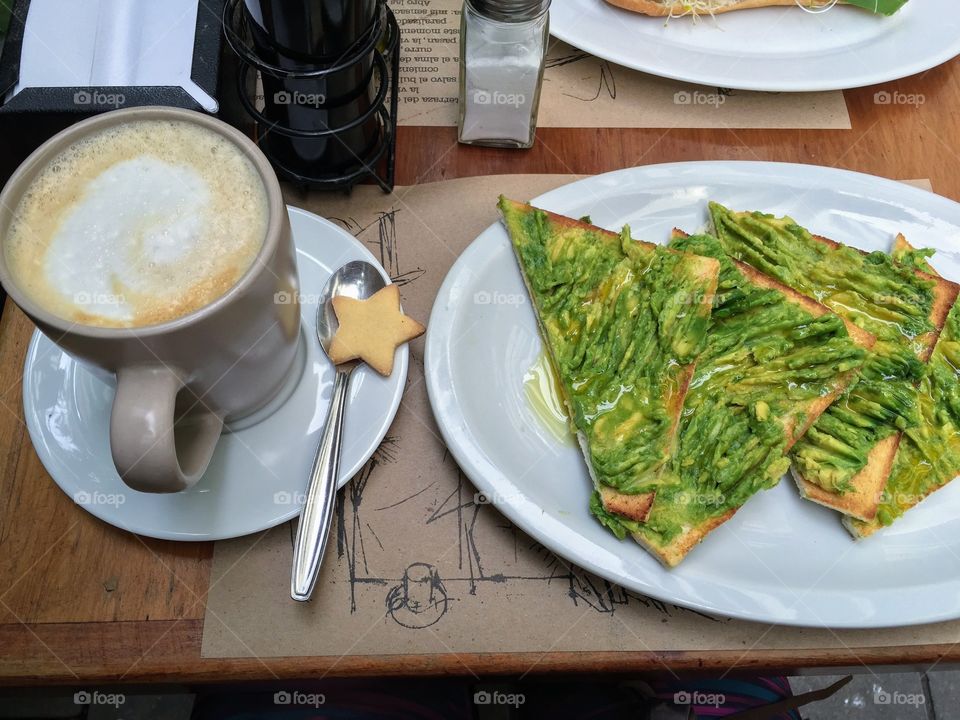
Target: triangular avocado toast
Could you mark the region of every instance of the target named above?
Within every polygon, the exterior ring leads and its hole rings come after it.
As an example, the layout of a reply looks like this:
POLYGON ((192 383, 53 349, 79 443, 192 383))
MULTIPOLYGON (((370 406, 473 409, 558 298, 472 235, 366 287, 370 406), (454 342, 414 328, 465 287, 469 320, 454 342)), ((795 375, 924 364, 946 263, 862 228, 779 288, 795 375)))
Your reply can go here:
MULTIPOLYGON (((922 500, 960 475, 960 303, 956 303, 950 312, 929 361, 918 391, 919 425, 904 432, 875 517, 869 522, 846 516, 843 522, 848 531, 857 539, 868 537, 891 523, 922 500)), ((940 277, 926 261, 926 251, 916 252, 902 236, 895 242, 893 254, 895 260, 934 276, 940 277)))
POLYGON ((827 308, 726 255, 715 237, 687 236, 676 230, 670 248, 717 258, 722 266, 711 326, 686 398, 675 452, 669 467, 676 482, 659 489, 646 523, 630 528, 633 537, 667 566, 676 566, 707 534, 726 521, 754 494, 777 484, 790 463, 784 454, 819 416, 854 380, 874 336, 844 322, 827 308))
POLYGON ((875 517, 899 445, 902 431, 919 424, 916 387, 924 371, 923 361, 928 357, 958 291, 958 286, 914 268, 907 268, 882 252, 866 253, 811 234, 792 220, 754 212, 733 212, 716 203, 709 204, 714 231, 727 252, 808 297, 820 301, 848 321, 876 335, 878 341, 864 364, 860 380, 822 415, 791 453, 791 471, 803 497, 866 521, 875 517))
MULTIPOLYGON (((500 197, 499 206, 539 324, 544 345, 557 374, 572 425, 577 434, 596 491, 590 505, 599 513, 616 512, 630 525, 646 519, 654 494, 663 482, 664 467, 671 456, 679 415, 696 359, 706 334, 717 281, 718 263, 714 259, 698 257, 631 240, 628 230, 618 234, 500 197)), ((613 528, 623 536, 622 525, 613 528)))

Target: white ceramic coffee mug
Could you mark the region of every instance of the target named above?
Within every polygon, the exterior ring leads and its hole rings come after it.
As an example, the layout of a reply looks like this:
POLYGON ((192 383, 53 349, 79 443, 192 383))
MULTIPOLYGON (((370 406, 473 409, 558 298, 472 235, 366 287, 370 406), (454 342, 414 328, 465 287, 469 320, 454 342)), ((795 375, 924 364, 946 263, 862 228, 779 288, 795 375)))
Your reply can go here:
POLYGON ((253 164, 267 195, 266 231, 261 248, 249 269, 221 295, 193 312, 159 324, 136 327, 102 327, 74 322, 49 312, 24 291, 11 269, 5 246, 0 254, 0 281, 10 296, 52 341, 79 359, 116 375, 117 387, 110 423, 110 444, 117 471, 130 488, 148 492, 175 492, 189 487, 201 477, 209 462, 225 422, 245 417, 263 408, 276 396, 293 369, 299 338, 298 278, 288 217, 276 176, 265 157, 250 139, 230 126, 207 115, 175 108, 149 107, 114 111, 77 123, 46 142, 19 167, 0 194, 0 244, 7 239, 14 210, 38 174, 64 149, 95 133, 127 123, 155 120, 191 123, 213 131, 239 149, 253 164))

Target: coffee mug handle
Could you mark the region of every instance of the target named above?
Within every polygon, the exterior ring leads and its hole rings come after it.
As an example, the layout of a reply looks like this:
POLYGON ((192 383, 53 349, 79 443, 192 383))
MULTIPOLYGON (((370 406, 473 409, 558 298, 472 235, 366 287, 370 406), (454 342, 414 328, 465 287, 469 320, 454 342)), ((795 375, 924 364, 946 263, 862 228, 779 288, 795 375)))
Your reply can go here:
POLYGON ((222 429, 222 418, 199 403, 189 411, 189 431, 174 433, 174 426, 177 395, 184 385, 177 373, 163 365, 122 367, 117 373, 117 389, 111 413, 110 440, 112 455, 118 473, 127 485, 138 491, 160 493, 181 491, 195 484, 206 469, 222 429))

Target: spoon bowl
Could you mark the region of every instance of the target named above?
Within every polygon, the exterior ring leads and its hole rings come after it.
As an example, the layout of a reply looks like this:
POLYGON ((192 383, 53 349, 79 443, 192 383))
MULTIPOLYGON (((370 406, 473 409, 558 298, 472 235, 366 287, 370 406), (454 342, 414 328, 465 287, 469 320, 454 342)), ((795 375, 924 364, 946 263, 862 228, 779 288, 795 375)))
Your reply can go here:
MULTIPOLYGON (((338 483, 346 398, 352 372, 361 361, 352 361, 337 365, 329 413, 322 432, 297 530, 291 578, 291 598, 303 602, 309 600, 313 593, 324 553, 333 514, 338 483)), ((387 285, 378 267, 363 261, 352 261, 334 272, 326 284, 319 299, 317 321, 317 336, 324 353, 328 353, 332 341, 339 327, 332 301, 334 297, 343 296, 361 300, 368 298, 387 285)))
POLYGON ((331 299, 336 296, 344 296, 356 299, 366 299, 386 286, 387 282, 375 266, 365 261, 353 261, 346 264, 332 274, 319 298, 316 328, 318 339, 325 353, 329 351, 330 344, 339 326, 331 299))

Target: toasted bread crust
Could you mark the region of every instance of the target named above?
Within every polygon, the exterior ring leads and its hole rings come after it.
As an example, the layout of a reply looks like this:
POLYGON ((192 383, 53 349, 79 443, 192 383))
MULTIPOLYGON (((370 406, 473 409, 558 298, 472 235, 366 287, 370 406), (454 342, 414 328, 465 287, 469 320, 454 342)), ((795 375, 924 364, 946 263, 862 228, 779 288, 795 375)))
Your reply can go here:
MULTIPOLYGON (((601 486, 600 493, 604 509, 612 513, 619 514, 639 522, 645 522, 653 505, 655 494, 651 493, 636 495, 628 495, 608 486, 601 486)), ((672 418, 670 432, 669 454, 672 455, 684 400, 695 371, 695 363, 690 363, 678 377, 678 391, 670 396, 665 407, 672 418)))
MULTIPOLYGON (((895 239, 892 247, 893 251, 913 251, 917 249, 912 244, 908 242, 905 236, 900 232, 895 239)), ((928 262, 924 262, 925 272, 934 277, 941 277, 932 267, 928 262)))
MULTIPOLYGON (((778 290, 784 294, 789 301, 801 307, 815 317, 819 317, 832 311, 827 307, 787 286, 744 262, 734 259, 733 261, 741 272, 753 283, 765 288, 778 290)), ((853 323, 841 318, 852 340, 859 345, 868 349, 872 348, 876 341, 876 337, 853 323)))
MULTIPOLYGON (((842 494, 830 492, 806 479, 797 468, 791 467, 791 473, 801 494, 804 498, 864 521, 872 521, 878 511, 881 494, 888 480, 902 436, 900 432, 878 442, 868 453, 866 466, 850 480, 854 490, 842 494)), ((928 361, 949 313, 960 292, 960 286, 937 275, 917 270, 916 276, 934 283, 934 302, 929 319, 936 329, 920 337, 922 350, 918 357, 924 362, 928 361)), ((813 235, 815 240, 832 248, 839 248, 841 244, 824 236, 813 235)), ((913 249, 901 233, 894 242, 894 249, 913 249)))
POLYGON ((675 567, 711 532, 734 516, 738 509, 732 509, 721 515, 710 519, 698 526, 689 528, 665 545, 659 546, 651 543, 640 534, 633 534, 632 538, 653 555, 665 566, 669 568, 675 567))
MULTIPOLYGON (((952 282, 933 272, 926 272, 919 270, 913 271, 917 277, 934 283, 934 300, 929 319, 935 330, 918 337, 924 351, 918 356, 924 363, 928 360, 937 341, 949 313, 960 294, 960 284, 952 282)), ((902 234, 898 234, 893 245, 894 250, 901 249, 910 250, 915 249, 902 234)), ((840 242, 818 235, 812 235, 813 239, 832 248, 837 248, 842 246, 840 242)), ((865 255, 869 253, 858 248, 853 248, 865 255)))
MULTIPOLYGON (((948 287, 954 284, 944 280, 928 263, 924 263, 926 270, 918 272, 918 276, 927 277, 937 282, 935 289, 934 305, 930 316, 931 321, 936 328, 942 328, 952 306, 956 300, 957 294, 956 289, 948 287)), ((928 361, 939 337, 939 329, 919 337, 923 350, 919 356, 924 363, 928 361)), ((893 251, 911 251, 915 249, 902 233, 895 238, 893 246, 893 251)))
POLYGON ((834 493, 804 479, 795 466, 791 466, 791 473, 803 498, 836 510, 846 515, 865 521, 872 521, 876 516, 879 505, 879 499, 887 481, 902 437, 900 433, 896 433, 878 442, 869 452, 867 465, 851 479, 851 483, 855 486, 855 491, 843 494, 834 493))
MULTIPOLYGON (((885 528, 874 518, 865 525, 859 527, 854 521, 855 519, 849 516, 844 516, 842 522, 845 528, 857 540, 864 539, 885 528)), ((914 507, 931 495, 950 484, 947 482, 941 485, 938 485, 927 490, 919 500, 909 507, 914 507)))
MULTIPOLYGON (((734 516, 738 508, 734 508, 721 515, 709 519, 700 525, 688 528, 666 545, 658 546, 639 534, 633 534, 634 539, 668 568, 676 567, 690 551, 694 548, 711 532, 734 516)), ((826 409, 855 379, 858 371, 851 371, 838 376, 833 391, 827 395, 813 400, 803 409, 784 419, 784 429, 789 439, 787 450, 797 441, 826 409), (807 416, 803 426, 796 426, 796 415, 802 411, 807 416)), ((762 287, 779 291, 791 302, 801 307, 816 318, 831 312, 828 308, 742 262, 732 259, 739 271, 751 282, 762 287)), ((852 340, 866 348, 872 348, 876 340, 875 336, 850 323, 844 323, 852 340)), ((687 233, 675 228, 671 238, 687 238, 687 233)))
MULTIPOLYGON (((601 485, 594 475, 587 451, 585 438, 579 437, 579 443, 591 478, 599 492, 604 509, 639 522, 646 521, 655 496, 654 492, 631 495, 619 492, 612 487, 601 485)), ((694 372, 695 364, 691 363, 678 374, 677 391, 667 398, 666 407, 672 418, 669 439, 670 445, 667 455, 672 454, 672 446, 675 441, 684 399, 694 372)), ((700 302, 703 307, 712 307, 718 283, 719 262, 714 259, 684 253, 696 266, 695 273, 708 283, 700 302)), ((558 214, 537 208, 559 226, 572 229, 588 229, 609 239, 619 241, 619 234, 558 214)), ((520 265, 522 279, 532 302, 534 297, 525 273, 520 265)), ((533 206, 510 200, 506 200, 518 211, 533 206)), ((570 403, 562 386, 559 391, 564 395, 563 400, 569 414, 570 403)), ((547 342, 544 346, 552 362, 557 363, 547 342)), ((654 243, 634 241, 649 249, 657 247, 654 243)), ((535 315, 542 337, 544 332, 538 311, 535 315)))
MULTIPOLYGON (((839 376, 834 384, 834 388, 830 393, 814 400, 808 405, 805 411, 805 422, 798 426, 792 422, 795 418, 791 418, 791 423, 784 425, 790 438, 784 452, 789 452, 798 441, 806 434, 816 421, 852 384, 859 374, 859 370, 851 370, 839 376)), ((863 346, 870 350, 872 346, 872 340, 869 344, 863 346)))
MULTIPOLYGON (((674 2, 659 2, 655 0, 606 0, 611 4, 630 11, 657 17, 677 16, 685 14, 682 8, 683 0, 674 0, 674 2)), ((720 14, 733 11, 771 6, 785 6, 797 4, 797 0, 740 0, 712 10, 712 14, 720 14)), ((803 6, 815 6, 823 3, 816 0, 803 0, 803 6)))
POLYGON ((878 523, 871 521, 869 525, 861 526, 857 525, 855 519, 849 516, 842 516, 842 524, 846 530, 850 533, 853 538, 858 541, 871 536, 883 528, 878 523))
MULTIPOLYGON (((606 486, 601 488, 601 499, 605 510, 641 522, 645 522, 653 504, 654 494, 628 495, 606 486)), ((685 367, 677 377, 677 390, 666 399, 666 408, 672 420, 669 435, 668 455, 672 455, 684 401, 695 371, 696 362, 692 362, 685 367)), ((698 275, 708 283, 704 295, 701 299, 701 306, 712 307, 717 288, 719 264, 715 259, 683 253, 692 259, 696 258, 698 275)), ((637 241, 648 247, 655 247, 650 243, 637 241)))
POLYGON ((927 362, 933 352, 950 311, 955 303, 960 292, 960 285, 949 281, 939 276, 917 271, 919 275, 936 282, 934 293, 934 304, 930 316, 931 322, 936 329, 924 335, 919 338, 923 346, 923 351, 920 356, 921 361, 927 362))
MULTIPOLYGON (((523 210, 530 209, 541 212, 549 218, 553 223, 565 228, 574 229, 589 230, 609 239, 619 241, 620 233, 613 232, 585 222, 530 205, 530 204, 512 200, 505 198, 505 201, 511 205, 515 210, 523 210)), ((657 245, 646 241, 634 240, 639 244, 649 249, 655 249, 657 245)))
MULTIPOLYGON (((875 521, 876 511, 872 518, 857 518, 867 521, 869 525, 859 526, 849 517, 850 513, 842 521, 845 528, 856 540, 864 539, 881 530, 883 526, 875 521)), ((894 250, 911 250, 915 249, 901 233, 894 241, 894 250)), ((940 335, 938 331, 923 360, 927 361, 940 335)), ((927 263, 927 275, 932 278, 941 279, 940 275, 927 263)), ((921 501, 946 485, 946 484, 934 487, 927 491, 921 501)), ((889 474, 889 469, 884 476, 884 482, 881 486, 881 490, 885 487, 887 478, 889 474)), ((937 327, 941 327, 945 323, 946 315, 943 315, 944 319, 937 327)), ((938 283, 937 290, 939 291, 943 286, 938 283)), ((891 470, 894 457, 890 457, 891 470)), ((950 308, 948 306, 947 315, 950 308)))
POLYGON ((635 495, 630 495, 618 492, 614 488, 607 486, 601 486, 599 491, 604 509, 610 512, 638 522, 645 522, 648 516, 654 500, 654 493, 650 493, 635 495))
MULTIPOLYGON (((747 264, 735 259, 731 259, 738 270, 752 283, 764 288, 777 290, 783 294, 789 302, 797 305, 815 317, 820 317, 831 312, 829 308, 785 285, 747 264)), ((785 423, 785 428, 790 439, 787 451, 806 433, 816 420, 840 395, 852 382, 858 372, 852 371, 838 377, 833 391, 827 395, 812 401, 803 411, 806 417, 804 424, 798 427, 794 423, 795 418, 791 417, 785 423)), ((877 340, 875 336, 850 322, 843 320, 848 334, 855 343, 867 349, 871 349, 877 340)))
MULTIPOLYGON (((809 429, 814 423, 857 377, 857 371, 851 371, 839 376, 835 382, 833 391, 826 395, 812 401, 802 410, 806 421, 800 426, 796 425, 796 414, 785 420, 784 427, 789 439, 786 451, 790 450, 793 446, 809 429)), ((816 318, 831 312, 827 307, 813 300, 747 264, 737 260, 733 260, 739 271, 745 275, 751 283, 765 288, 777 290, 785 295, 787 300, 799 306, 816 318)), ((867 349, 871 349, 877 340, 875 336, 850 322, 843 320, 848 334, 855 343, 867 349)))

